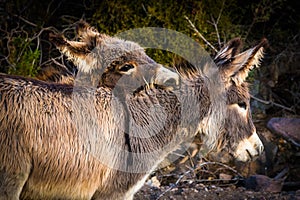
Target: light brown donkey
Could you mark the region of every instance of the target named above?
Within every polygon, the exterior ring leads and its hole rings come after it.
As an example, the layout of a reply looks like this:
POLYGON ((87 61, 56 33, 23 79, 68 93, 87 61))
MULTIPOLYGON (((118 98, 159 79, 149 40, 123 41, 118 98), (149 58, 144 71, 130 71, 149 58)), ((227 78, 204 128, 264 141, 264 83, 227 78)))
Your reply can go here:
POLYGON ((124 197, 125 191, 134 183, 136 179, 131 180, 131 185, 126 178, 119 177, 127 182, 120 185, 115 185, 112 180, 117 178, 117 170, 113 168, 120 165, 117 160, 113 166, 106 166, 114 157, 115 152, 109 151, 111 146, 119 145, 119 148, 126 150, 130 148, 126 131, 127 112, 123 105, 122 99, 113 94, 115 86, 114 82, 126 83, 127 89, 130 90, 130 84, 137 86, 151 80, 160 84, 171 79, 178 83, 179 75, 161 66, 148 57, 140 46, 135 43, 100 34, 81 21, 78 31, 81 36, 81 41, 69 41, 60 36, 52 36, 52 39, 64 54, 75 63, 81 72, 93 73, 101 71, 104 81, 99 82, 97 88, 77 85, 50 83, 16 76, 0 75, 0 199, 90 199, 98 194, 102 194, 97 198, 112 199, 124 197), (115 76, 105 76, 104 70, 112 71, 115 76))

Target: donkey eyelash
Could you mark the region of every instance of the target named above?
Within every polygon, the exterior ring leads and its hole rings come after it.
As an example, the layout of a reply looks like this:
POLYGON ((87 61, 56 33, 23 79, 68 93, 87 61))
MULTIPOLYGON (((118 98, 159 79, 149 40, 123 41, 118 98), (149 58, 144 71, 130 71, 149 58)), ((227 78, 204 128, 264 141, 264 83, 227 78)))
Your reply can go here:
POLYGON ((121 66, 119 70, 120 71, 125 72, 129 71, 129 70, 134 68, 135 67, 131 64, 126 64, 122 66, 121 66))
POLYGON ((240 107, 246 110, 247 108, 247 104, 244 102, 241 102, 237 103, 239 107, 240 107))

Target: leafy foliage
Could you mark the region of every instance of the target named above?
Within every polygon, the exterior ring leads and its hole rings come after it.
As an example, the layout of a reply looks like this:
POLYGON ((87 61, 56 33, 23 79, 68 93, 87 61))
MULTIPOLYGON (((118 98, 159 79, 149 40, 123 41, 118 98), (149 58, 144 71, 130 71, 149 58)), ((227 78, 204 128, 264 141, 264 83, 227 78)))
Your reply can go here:
POLYGON ((9 74, 23 75, 28 76, 34 77, 37 73, 39 68, 38 62, 40 55, 40 51, 37 49, 32 50, 31 46, 32 42, 20 37, 14 37, 16 38, 12 38, 11 49, 9 57, 10 64, 14 67, 10 67, 8 71, 9 74))
MULTIPOLYGON (((190 27, 184 16, 188 17, 199 31, 212 45, 218 49, 227 41, 235 37, 241 37, 245 42, 245 46, 253 46, 253 41, 259 40, 263 37, 267 38, 272 46, 272 53, 268 56, 271 60, 286 49, 287 44, 299 44, 291 41, 299 34, 300 26, 299 13, 296 9, 299 5, 299 1, 287 0, 260 0, 248 1, 226 0, 210 0, 204 1, 182 0, 177 1, 165 0, 151 1, 145 0, 137 1, 119 0, 105 1, 55 0, 50 1, 24 0, 11 1, 5 0, 1 2, 0 17, 0 34, 3 39, 0 43, 0 71, 24 75, 34 76, 39 67, 43 67, 53 56, 54 48, 48 41, 48 32, 53 31, 63 31, 67 37, 74 37, 74 29, 70 26, 81 18, 85 19, 103 33, 113 35, 129 29, 145 27, 161 27, 178 31, 197 40, 211 55, 215 53, 190 27), (37 32, 49 28, 44 34, 37 35, 37 32)), ((148 49, 147 53, 158 62, 164 64, 170 63, 173 56, 170 52, 152 49, 148 49)))

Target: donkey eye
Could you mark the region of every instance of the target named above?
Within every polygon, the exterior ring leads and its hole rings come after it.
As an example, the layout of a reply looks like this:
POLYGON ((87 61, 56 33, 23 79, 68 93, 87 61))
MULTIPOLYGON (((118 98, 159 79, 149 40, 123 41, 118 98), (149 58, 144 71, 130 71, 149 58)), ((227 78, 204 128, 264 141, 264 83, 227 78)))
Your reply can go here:
POLYGON ((119 71, 124 72, 130 71, 129 70, 134 68, 135 67, 131 64, 126 64, 122 66, 121 66, 119 70, 119 71))
POLYGON ((238 105, 239 107, 245 109, 246 111, 247 105, 245 102, 239 102, 238 105))

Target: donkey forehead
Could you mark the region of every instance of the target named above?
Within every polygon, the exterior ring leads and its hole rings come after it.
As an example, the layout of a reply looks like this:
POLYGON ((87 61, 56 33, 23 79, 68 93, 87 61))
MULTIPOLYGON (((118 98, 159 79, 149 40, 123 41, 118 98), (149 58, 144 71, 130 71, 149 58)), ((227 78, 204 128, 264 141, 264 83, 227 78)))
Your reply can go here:
POLYGON ((112 47, 115 48, 120 48, 125 50, 126 51, 144 51, 144 50, 141 46, 134 42, 130 41, 128 41, 121 39, 113 37, 109 37, 111 38, 106 41, 106 43, 107 45, 112 47))
POLYGON ((98 44, 100 47, 106 50, 110 51, 114 51, 119 54, 128 54, 131 52, 138 54, 145 54, 144 49, 136 43, 131 41, 125 41, 125 40, 113 37, 109 37, 109 38, 103 41, 102 39, 98 44))
MULTIPOLYGON (((135 61, 139 64, 155 64, 155 62, 148 56, 146 54, 143 48, 136 43, 129 41, 127 41, 117 38, 110 37, 104 41, 100 41, 96 47, 95 50, 101 53, 106 60, 115 61, 125 62, 134 60, 135 61)), ((99 59, 104 59, 101 57, 99 57, 99 59)))
POLYGON ((246 83, 242 83, 241 85, 237 85, 233 84, 227 89, 227 103, 230 104, 237 103, 242 101, 245 102, 249 101, 250 97, 249 91, 248 87, 246 83))

